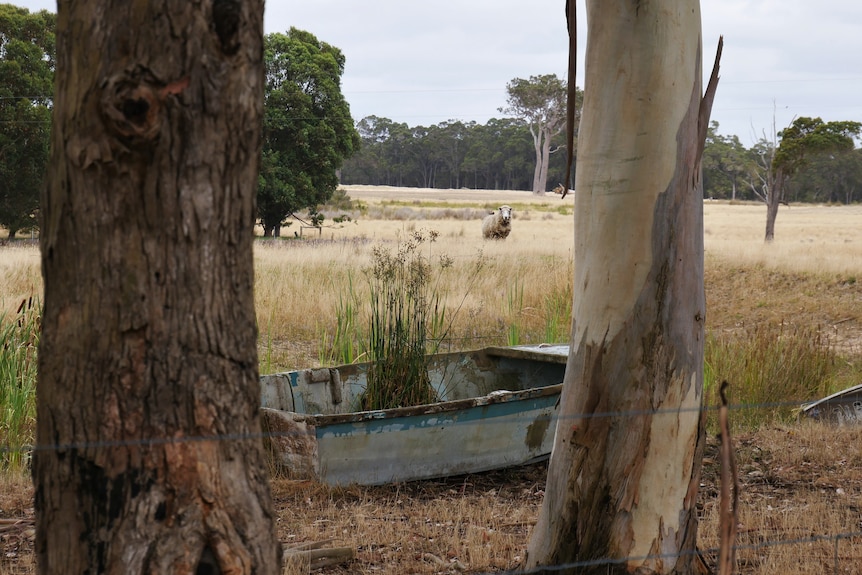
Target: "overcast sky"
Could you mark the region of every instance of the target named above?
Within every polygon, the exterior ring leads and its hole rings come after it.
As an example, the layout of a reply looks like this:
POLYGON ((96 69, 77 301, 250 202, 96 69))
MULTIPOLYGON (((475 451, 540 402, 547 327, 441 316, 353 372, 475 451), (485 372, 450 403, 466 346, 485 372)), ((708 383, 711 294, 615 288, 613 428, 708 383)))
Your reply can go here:
MULTIPOLYGON (((272 0, 266 3, 265 32, 285 32, 294 25, 341 49, 347 59, 342 88, 356 120, 372 114, 414 126, 435 124, 448 120, 485 122, 490 118, 504 116, 498 109, 505 106, 508 80, 552 73, 566 77, 567 47, 563 0, 436 0, 427 3, 410 0, 272 0)), ((712 114, 722 135, 736 134, 747 147, 765 134, 771 138, 773 123, 779 130, 800 116, 862 121, 862 0, 701 0, 705 75, 710 72, 719 35, 724 35, 725 44, 721 66, 721 79, 712 114)), ((579 86, 583 87, 583 60, 586 38, 586 15, 583 0, 579 0, 579 86)), ((32 10, 46 8, 55 12, 57 3, 49 0, 10 0, 32 10)))

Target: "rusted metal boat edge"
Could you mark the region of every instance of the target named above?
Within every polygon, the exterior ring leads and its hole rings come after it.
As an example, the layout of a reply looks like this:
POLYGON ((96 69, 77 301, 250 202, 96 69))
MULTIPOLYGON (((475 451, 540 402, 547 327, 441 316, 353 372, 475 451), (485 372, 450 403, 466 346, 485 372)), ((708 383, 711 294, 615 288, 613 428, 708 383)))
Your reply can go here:
POLYGON ((801 413, 816 420, 833 423, 840 425, 856 425, 862 422, 862 383, 830 395, 814 402, 802 406, 801 413))

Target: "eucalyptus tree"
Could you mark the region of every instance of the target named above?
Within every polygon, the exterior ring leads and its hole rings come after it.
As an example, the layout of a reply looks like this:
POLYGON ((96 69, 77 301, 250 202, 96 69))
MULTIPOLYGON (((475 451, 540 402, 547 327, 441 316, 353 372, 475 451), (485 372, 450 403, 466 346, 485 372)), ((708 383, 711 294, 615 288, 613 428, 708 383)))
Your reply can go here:
POLYGON ((516 78, 507 83, 507 107, 501 111, 524 120, 528 126, 533 139, 535 158, 535 165, 532 186, 533 193, 545 193, 547 186, 548 167, 550 159, 552 138, 560 133, 566 127, 566 109, 567 83, 553 74, 532 76, 528 79, 516 78))
POLYGON ((342 180, 346 183, 403 186, 406 167, 407 141, 410 137, 410 130, 406 124, 395 122, 389 119, 372 115, 363 118, 355 124, 361 141, 359 148, 350 158, 346 159, 342 169, 342 180))
POLYGON ((14 238, 19 230, 37 227, 36 216, 48 158, 55 55, 54 34, 56 15, 46 11, 31 13, 26 9, 7 4, 0 4, 0 109, 0 226, 6 227, 9 238, 14 238))
POLYGON ((436 180, 438 172, 443 162, 440 143, 442 137, 440 129, 437 125, 426 126, 416 126, 411 129, 411 137, 408 142, 407 148, 410 159, 411 173, 414 182, 417 187, 432 188, 436 187, 436 180))
MULTIPOLYGON (((530 573, 695 573, 697 565, 697 495, 704 439, 702 407, 705 304, 703 281, 703 233, 701 157, 717 80, 717 61, 704 96, 702 92, 700 0, 655 0, 648 2, 587 1, 588 32, 584 100, 579 136, 575 207, 573 331, 543 505, 528 548, 526 566, 530 573)), ((575 29, 574 1, 567 3, 570 35, 575 29)))
POLYGON ((465 123, 457 120, 450 120, 437 125, 440 131, 438 141, 440 148, 440 156, 447 172, 448 178, 448 187, 457 189, 462 187, 462 174, 465 157, 470 144, 471 137, 476 127, 476 122, 465 123))
POLYGON ((259 420, 259 387, 252 248, 263 111, 263 0, 119 2, 106 9, 103 1, 58 2, 56 79, 48 181, 41 203, 41 253, 44 284, 44 305, 37 388, 37 444, 33 456, 37 570, 41 575, 94 573, 186 575, 212 573, 281 575, 281 558, 259 420))
POLYGON ((818 153, 811 156, 806 165, 801 168, 793 179, 795 193, 792 201, 837 203, 850 204, 854 202, 858 202, 862 191, 862 147, 851 150, 818 153))
POLYGON ((712 121, 708 130, 702 161, 704 176, 704 193, 706 197, 724 198, 736 200, 738 194, 753 166, 750 152, 745 148, 736 135, 724 136, 718 133, 719 122, 712 121))
POLYGON ((308 32, 291 27, 287 34, 273 33, 265 37, 266 90, 265 95, 265 116, 263 134, 263 154, 258 195, 258 214, 266 236, 278 235, 281 224, 289 216, 303 209, 312 208, 327 201, 338 187, 337 171, 361 143, 350 114, 349 106, 342 94, 340 82, 346 60, 339 49, 319 40, 308 32))
POLYGON ((855 149, 854 136, 858 136, 862 130, 862 123, 851 121, 842 121, 824 122, 819 118, 800 117, 793 121, 790 126, 778 133, 780 140, 769 167, 771 178, 771 186, 766 189, 767 218, 766 222, 765 241, 770 243, 774 238, 775 222, 780 204, 785 202, 787 179, 793 176, 799 169, 805 165, 812 154, 827 152, 840 152, 855 149))

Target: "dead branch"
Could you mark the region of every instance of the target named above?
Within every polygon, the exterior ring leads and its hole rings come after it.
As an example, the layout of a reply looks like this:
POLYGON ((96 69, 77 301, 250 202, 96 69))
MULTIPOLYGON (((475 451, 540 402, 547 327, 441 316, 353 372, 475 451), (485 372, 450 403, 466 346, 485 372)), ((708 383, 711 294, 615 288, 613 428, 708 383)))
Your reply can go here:
POLYGON ((441 567, 461 572, 466 570, 466 566, 463 565, 460 561, 456 560, 448 562, 433 554, 425 552, 422 556, 424 560, 434 563, 441 567))
POLYGON ((35 520, 26 518, 20 518, 16 519, 0 519, 0 533, 16 531, 23 531, 29 528, 33 528, 35 525, 35 520))
POLYGON ((345 547, 324 548, 322 547, 333 540, 327 540, 318 542, 308 542, 283 549, 283 563, 300 561, 299 562, 307 563, 312 570, 348 562, 354 558, 355 553, 353 548, 345 547))

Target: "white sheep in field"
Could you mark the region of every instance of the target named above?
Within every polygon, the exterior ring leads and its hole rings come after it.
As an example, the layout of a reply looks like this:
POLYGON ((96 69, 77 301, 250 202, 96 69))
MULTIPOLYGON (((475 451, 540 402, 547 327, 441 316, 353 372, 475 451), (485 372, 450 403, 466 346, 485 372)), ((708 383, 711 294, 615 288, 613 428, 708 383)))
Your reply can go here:
POLYGON ((509 234, 511 230, 511 225, 512 209, 509 205, 504 205, 492 212, 483 219, 482 226, 483 235, 485 239, 505 239, 509 234))

